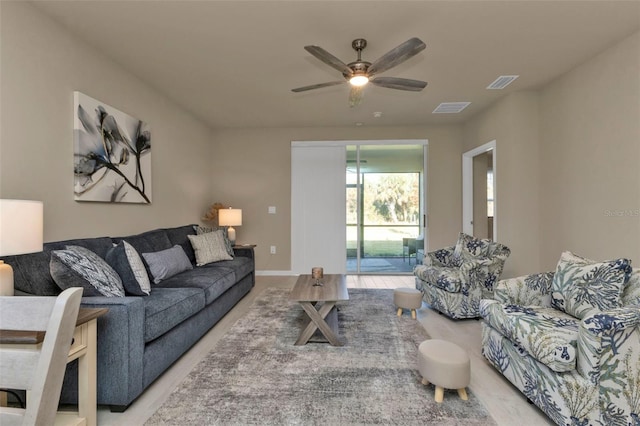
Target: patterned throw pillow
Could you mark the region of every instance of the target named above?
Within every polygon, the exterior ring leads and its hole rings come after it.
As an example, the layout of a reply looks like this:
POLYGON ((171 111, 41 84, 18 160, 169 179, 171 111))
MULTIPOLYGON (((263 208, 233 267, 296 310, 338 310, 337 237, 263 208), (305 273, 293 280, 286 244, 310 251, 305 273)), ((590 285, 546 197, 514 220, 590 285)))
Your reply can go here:
POLYGON ((587 259, 569 252, 563 252, 558 263, 552 284, 552 298, 551 303, 553 307, 577 318, 582 319, 594 310, 602 311, 620 307, 622 292, 631 272, 630 259, 619 259, 608 261, 598 262, 587 259))
POLYGON ((231 242, 228 237, 228 227, 210 227, 194 226, 197 235, 200 235, 220 230, 223 232, 224 238, 225 247, 227 252, 231 257, 235 256, 232 246, 231 242))
POLYGON ((146 253, 142 253, 143 258, 147 262, 153 278, 153 282, 157 284, 164 280, 169 278, 181 272, 192 269, 194 269, 184 250, 179 244, 172 247, 172 248, 155 252, 146 253))
POLYGON ((50 273, 55 283, 63 290, 73 287, 80 287, 84 289, 83 296, 125 297, 125 293, 122 282, 117 272, 95 253, 83 247, 77 246, 68 246, 63 250, 56 250, 51 252, 50 273))
POLYGON ((460 233, 455 246, 454 252, 451 258, 451 266, 455 266, 457 267, 461 266, 464 261, 469 258, 485 257, 488 255, 488 251, 490 247, 490 241, 478 239, 465 233, 460 233))
POLYGON ((640 306, 640 268, 633 268, 631 273, 627 284, 624 289, 622 297, 622 305, 625 306, 632 306, 630 305, 640 306))
POLYGON ((126 293, 131 295, 142 296, 149 295, 151 290, 151 285, 147 271, 140 256, 133 246, 123 240, 107 252, 106 259, 107 263, 117 272, 121 279, 126 293))
POLYGON ((222 230, 217 230, 217 231, 206 233, 199 235, 187 235, 195 252, 197 266, 202 266, 209 263, 225 260, 231 260, 234 258, 228 254, 224 239, 224 235, 222 230))

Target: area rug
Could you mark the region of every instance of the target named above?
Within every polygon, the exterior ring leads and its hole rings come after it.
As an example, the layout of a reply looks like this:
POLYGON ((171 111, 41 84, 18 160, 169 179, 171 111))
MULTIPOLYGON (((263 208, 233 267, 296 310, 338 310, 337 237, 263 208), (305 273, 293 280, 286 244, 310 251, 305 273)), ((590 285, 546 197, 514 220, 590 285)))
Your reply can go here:
POLYGON ((392 424, 415 425, 496 425, 486 410, 470 391, 468 401, 460 400, 456 391, 446 391, 443 404, 435 403, 433 385, 423 386, 417 368, 417 345, 429 338, 421 324, 406 314, 398 318, 394 307, 392 290, 372 289, 349 289, 350 301, 339 304, 340 337, 345 346, 334 347, 326 343, 309 343, 303 346, 294 346, 301 326, 306 320, 306 315, 298 305, 288 300, 288 290, 271 288, 258 297, 245 316, 236 322, 212 350, 172 393, 160 409, 147 421, 146 425, 305 425, 310 424, 341 425, 392 424))

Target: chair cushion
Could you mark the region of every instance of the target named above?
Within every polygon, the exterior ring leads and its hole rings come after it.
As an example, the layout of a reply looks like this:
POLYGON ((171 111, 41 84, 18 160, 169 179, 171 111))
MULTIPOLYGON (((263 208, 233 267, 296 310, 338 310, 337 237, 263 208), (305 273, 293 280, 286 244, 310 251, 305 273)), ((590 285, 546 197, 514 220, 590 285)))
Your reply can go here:
POLYGON ((494 300, 484 299, 480 302, 480 314, 491 327, 497 330, 505 337, 519 346, 530 355, 551 369, 557 372, 573 371, 576 367, 576 353, 579 325, 579 320, 565 313, 549 307, 529 306, 525 307, 521 306, 502 304, 494 300))
POLYGON ((219 267, 205 267, 197 267, 191 270, 182 273, 163 281, 154 287, 154 292, 157 287, 168 288, 196 288, 200 289, 204 292, 206 306, 214 301, 228 289, 232 287, 236 281, 236 276, 234 272, 231 268, 219 267))
POLYGON ((559 261, 553 278, 552 289, 552 306, 577 318, 582 319, 594 310, 602 311, 616 308, 622 306, 621 298, 623 290, 631 272, 630 259, 619 259, 601 262, 593 261, 576 255, 570 252, 563 252, 559 261))
POLYGON ((155 339, 161 336, 170 330, 201 310, 205 307, 205 296, 203 290, 196 288, 154 288, 150 295, 142 299, 145 305, 144 339, 145 343, 155 339))
POLYGON ((448 292, 455 293, 461 292, 465 279, 463 274, 460 268, 440 267, 419 265, 414 268, 414 275, 428 283, 448 292))

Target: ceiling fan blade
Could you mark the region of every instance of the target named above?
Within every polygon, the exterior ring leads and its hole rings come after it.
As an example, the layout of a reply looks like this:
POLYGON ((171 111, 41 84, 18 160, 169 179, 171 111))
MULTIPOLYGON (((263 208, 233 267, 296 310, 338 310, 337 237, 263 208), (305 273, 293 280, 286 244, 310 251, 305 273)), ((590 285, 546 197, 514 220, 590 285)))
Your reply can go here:
POLYGON ((427 82, 417 80, 401 78, 391 77, 379 77, 374 79, 370 80, 370 83, 380 87, 409 91, 420 91, 427 86, 427 82))
POLYGON ((346 81, 342 80, 344 81, 336 81, 330 82, 311 85, 292 89, 293 92, 300 92, 317 89, 320 88, 332 86, 346 83, 346 81))
POLYGON ((304 49, 323 62, 334 68, 342 73, 346 73, 347 75, 351 75, 352 71, 345 63, 322 48, 318 46, 311 45, 303 47, 304 49))
POLYGON ((349 98, 349 106, 353 108, 353 107, 357 106, 362 102, 364 91, 364 86, 352 86, 350 91, 349 98))
POLYGON ((416 37, 410 39, 391 50, 374 62, 372 64, 368 69, 369 76, 377 73, 381 73, 403 62, 425 49, 426 44, 416 37))

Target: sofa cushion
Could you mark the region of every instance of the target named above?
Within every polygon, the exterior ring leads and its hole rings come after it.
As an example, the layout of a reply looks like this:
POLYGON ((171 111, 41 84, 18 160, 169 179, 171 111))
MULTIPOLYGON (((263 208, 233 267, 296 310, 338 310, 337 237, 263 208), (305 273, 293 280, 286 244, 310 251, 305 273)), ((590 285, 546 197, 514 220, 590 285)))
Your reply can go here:
POLYGON ((576 367, 576 355, 579 325, 579 320, 565 313, 549 307, 531 306, 522 306, 502 304, 494 300, 484 299, 480 303, 480 313, 487 324, 499 331, 502 335, 525 350, 528 354, 556 372, 573 371, 576 367))
POLYGON ((66 249, 67 246, 79 246, 88 249, 103 259, 105 259, 107 251, 114 245, 111 239, 107 237, 99 237, 97 238, 75 239, 62 241, 45 243, 43 246, 43 250, 47 252, 66 249))
POLYGON ((577 318, 582 319, 594 310, 602 311, 616 308, 621 306, 621 298, 624 287, 631 271, 630 260, 622 259, 600 262, 593 261, 576 255, 570 252, 563 252, 559 261, 553 278, 552 289, 552 306, 577 318))
POLYGON ((117 272, 122 281, 126 294, 137 296, 145 296, 149 294, 151 290, 151 285, 147 271, 140 255, 130 244, 123 240, 107 252, 106 259, 107 263, 117 272))
POLYGON ((142 254, 149 268, 154 283, 157 284, 164 280, 169 278, 179 273, 194 268, 180 245, 175 245, 174 247, 164 250, 142 254))
POLYGON ((50 269, 51 276, 58 286, 63 290, 73 287, 80 287, 84 289, 83 296, 125 297, 125 293, 122 282, 117 272, 95 253, 83 247, 77 246, 69 246, 63 250, 55 250, 51 252, 50 269))
POLYGON ((149 296, 143 298, 145 309, 144 340, 146 343, 159 337, 198 312, 205 307, 205 297, 204 293, 201 289, 193 288, 154 288, 149 296))
POLYGON ((203 266, 206 268, 211 267, 222 267, 232 269, 235 273, 237 282, 244 277, 254 271, 254 261, 250 258, 241 256, 237 256, 230 260, 217 262, 213 264, 203 266))
POLYGON ((171 243, 165 230, 161 229, 156 229, 139 234, 125 237, 118 237, 113 239, 116 243, 122 240, 126 240, 130 244, 140 253, 153 252, 171 248, 174 244, 171 243))
POLYGON ((206 306, 214 301, 222 294, 236 283, 236 276, 233 270, 229 268, 217 267, 208 267, 198 267, 182 273, 163 281, 154 287, 154 289, 158 287, 167 288, 187 288, 189 287, 201 289, 204 293, 206 306))
POLYGON ((195 265, 195 254, 187 235, 195 235, 196 233, 194 227, 196 225, 187 225, 183 226, 174 228, 169 228, 165 229, 166 234, 168 238, 171 243, 171 246, 176 245, 180 245, 184 250, 191 263, 195 265))

